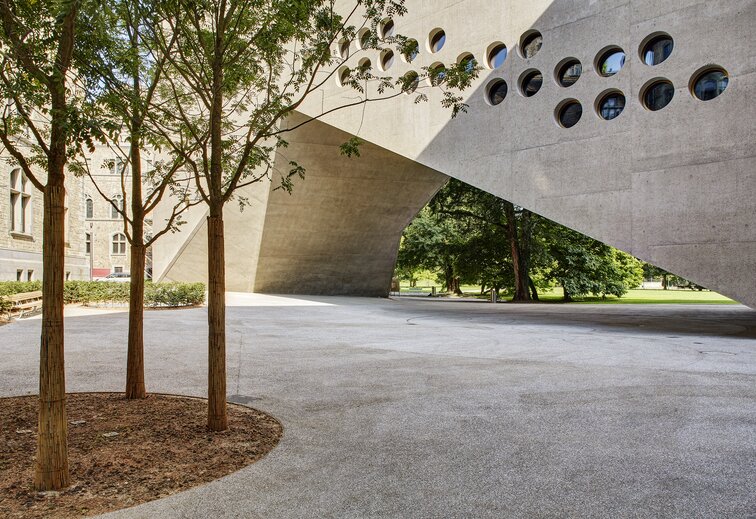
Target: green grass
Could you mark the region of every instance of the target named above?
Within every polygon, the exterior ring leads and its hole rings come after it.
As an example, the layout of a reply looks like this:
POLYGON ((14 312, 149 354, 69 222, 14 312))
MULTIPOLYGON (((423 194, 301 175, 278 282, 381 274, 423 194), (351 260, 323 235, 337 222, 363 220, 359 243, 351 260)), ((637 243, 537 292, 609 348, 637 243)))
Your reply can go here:
MULTIPOLYGON (((710 291, 645 289, 631 290, 621 298, 610 296, 605 299, 594 297, 587 297, 576 300, 573 304, 737 304, 737 302, 715 292, 710 291)), ((406 283, 401 286, 401 294, 408 295, 430 294, 433 284, 430 280, 425 282, 419 282, 417 287, 411 289, 406 283)), ((552 290, 540 293, 541 302, 548 303, 563 303, 563 290, 558 287, 552 290)), ((480 296, 480 286, 461 286, 465 297, 477 298, 487 300, 490 296, 486 295, 480 296)), ((435 284, 437 293, 441 294, 442 288, 435 284)))

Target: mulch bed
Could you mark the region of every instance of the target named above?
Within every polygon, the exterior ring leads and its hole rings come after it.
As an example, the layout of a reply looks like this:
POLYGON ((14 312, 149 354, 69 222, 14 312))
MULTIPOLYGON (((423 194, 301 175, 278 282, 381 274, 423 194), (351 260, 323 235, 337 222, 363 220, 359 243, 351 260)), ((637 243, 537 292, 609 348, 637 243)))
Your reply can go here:
POLYGON ((200 399, 152 394, 146 400, 128 401, 119 394, 105 393, 69 394, 67 399, 69 458, 72 486, 60 492, 38 493, 32 490, 35 456, 38 400, 36 396, 0 398, 0 518, 59 517, 63 518, 89 516, 132 506, 172 494, 220 478, 260 459, 276 446, 284 432, 281 424, 269 415, 243 406, 228 404, 230 430, 220 433, 211 433, 206 428, 207 401, 200 399))

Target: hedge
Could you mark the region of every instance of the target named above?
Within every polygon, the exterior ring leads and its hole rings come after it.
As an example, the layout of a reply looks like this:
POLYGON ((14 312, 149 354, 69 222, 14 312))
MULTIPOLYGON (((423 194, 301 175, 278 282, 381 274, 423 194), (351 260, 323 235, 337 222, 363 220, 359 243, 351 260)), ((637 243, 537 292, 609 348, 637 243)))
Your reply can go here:
MULTIPOLYGON (((149 307, 176 307, 200 305, 205 302, 205 285, 201 283, 157 283, 145 282, 144 306, 149 307)), ((64 299, 66 304, 75 303, 89 304, 104 303, 113 303, 128 304, 129 300, 130 283, 103 282, 91 281, 66 281, 64 287, 64 299)), ((41 281, 32 281, 30 282, 0 282, 0 296, 41 290, 41 281)), ((10 303, 0 297, 0 311, 7 311, 10 307, 10 303)))

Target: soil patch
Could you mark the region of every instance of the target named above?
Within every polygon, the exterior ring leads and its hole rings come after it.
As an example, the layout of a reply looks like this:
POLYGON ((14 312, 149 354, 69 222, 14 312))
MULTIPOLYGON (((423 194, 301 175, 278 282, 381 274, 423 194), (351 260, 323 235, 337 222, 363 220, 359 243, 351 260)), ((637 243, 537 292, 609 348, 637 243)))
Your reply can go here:
POLYGON ((172 494, 220 478, 260 459, 276 446, 283 433, 282 425, 269 415, 247 407, 229 404, 229 430, 222 433, 211 433, 205 428, 207 404, 203 399, 152 394, 146 400, 134 401, 125 400, 122 395, 109 393, 95 394, 69 394, 67 399, 69 458, 72 486, 60 492, 38 493, 32 490, 35 457, 38 396, 0 398, 0 517, 78 517, 94 515, 132 506, 172 494))

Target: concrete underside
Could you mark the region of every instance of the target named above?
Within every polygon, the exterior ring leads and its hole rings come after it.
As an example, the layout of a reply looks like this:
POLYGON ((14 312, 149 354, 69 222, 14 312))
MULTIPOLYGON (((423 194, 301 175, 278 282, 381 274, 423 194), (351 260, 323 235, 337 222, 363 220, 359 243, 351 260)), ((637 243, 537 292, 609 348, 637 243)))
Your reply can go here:
MULTIPOLYGON (((215 483, 113 515, 126 518, 146 517, 345 518, 657 517, 746 518, 756 514, 756 312, 739 306, 519 306, 403 299, 399 301, 339 298, 297 299, 237 294, 228 299, 228 393, 278 417, 286 427, 282 444, 260 462, 215 483)), ((206 310, 146 312, 146 361, 148 390, 202 396, 206 389, 206 310)), ((122 390, 127 322, 125 312, 66 318, 67 382, 70 391, 122 390)), ((0 396, 36 392, 39 320, 27 320, 0 328, 0 396)))

